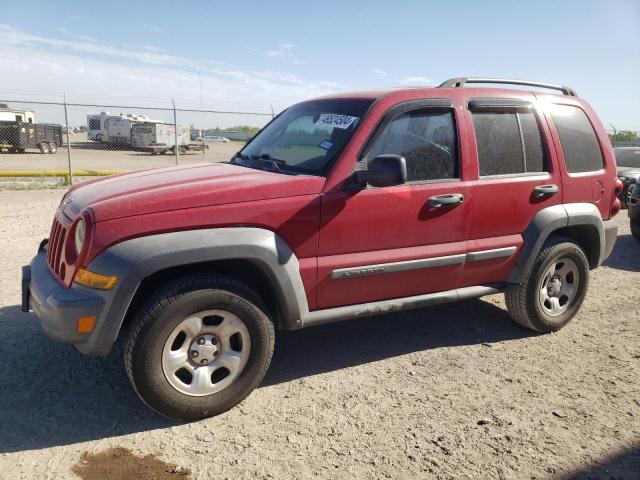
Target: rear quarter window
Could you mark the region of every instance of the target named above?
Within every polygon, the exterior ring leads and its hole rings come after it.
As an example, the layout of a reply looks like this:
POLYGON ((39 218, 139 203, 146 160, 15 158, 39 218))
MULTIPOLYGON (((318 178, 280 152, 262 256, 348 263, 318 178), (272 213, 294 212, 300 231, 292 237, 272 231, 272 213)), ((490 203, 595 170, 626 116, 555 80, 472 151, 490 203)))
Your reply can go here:
POLYGON ((551 105, 550 114, 558 132, 565 160, 565 164, 568 172, 573 173, 589 172, 601 170, 604 165, 604 161, 598 140, 594 130, 584 111, 578 107, 565 105, 551 105))

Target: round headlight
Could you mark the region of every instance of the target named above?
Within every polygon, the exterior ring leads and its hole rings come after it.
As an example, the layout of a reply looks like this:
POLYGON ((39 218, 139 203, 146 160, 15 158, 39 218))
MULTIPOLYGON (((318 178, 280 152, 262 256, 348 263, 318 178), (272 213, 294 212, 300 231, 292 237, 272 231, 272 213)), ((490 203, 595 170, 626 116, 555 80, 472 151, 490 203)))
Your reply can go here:
POLYGON ((76 224, 74 240, 75 242, 75 247, 76 255, 79 255, 82 249, 84 243, 85 237, 85 223, 83 219, 80 219, 76 224))

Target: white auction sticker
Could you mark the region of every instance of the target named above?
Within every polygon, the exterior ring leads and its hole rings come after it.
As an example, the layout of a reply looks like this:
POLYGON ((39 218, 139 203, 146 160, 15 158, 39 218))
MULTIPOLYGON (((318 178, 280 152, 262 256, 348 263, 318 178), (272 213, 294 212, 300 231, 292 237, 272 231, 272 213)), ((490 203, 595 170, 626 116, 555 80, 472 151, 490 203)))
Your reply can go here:
POLYGON ((359 117, 350 116, 346 115, 334 114, 321 114, 319 119, 314 123, 319 126, 324 126, 337 128, 344 129, 348 129, 359 117))

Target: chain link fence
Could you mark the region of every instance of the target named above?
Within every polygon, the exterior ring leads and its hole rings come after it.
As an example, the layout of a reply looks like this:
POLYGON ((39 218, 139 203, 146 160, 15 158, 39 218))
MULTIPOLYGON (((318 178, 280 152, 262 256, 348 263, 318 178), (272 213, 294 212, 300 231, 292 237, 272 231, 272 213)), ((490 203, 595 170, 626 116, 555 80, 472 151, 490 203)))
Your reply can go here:
MULTIPOLYGON (((22 178, 43 177, 58 178, 59 182, 70 183, 77 177, 94 176, 123 171, 208 162, 227 161, 262 127, 275 116, 273 106, 234 104, 238 108, 221 109, 207 108, 181 103, 149 101, 134 105, 123 102, 69 102, 16 99, 0 100, 0 178, 22 178)), ((617 130, 613 125, 608 134, 614 147, 640 147, 640 131, 617 130)))
POLYGON ((609 129, 608 132, 611 142, 614 147, 640 147, 640 131, 609 129))
POLYGON ((100 175, 121 171, 208 162, 227 161, 262 127, 274 117, 273 106, 254 106, 250 109, 224 110, 220 109, 192 108, 188 105, 155 106, 67 102, 50 102, 19 99, 0 100, 0 177, 25 178, 37 176, 47 177, 58 176, 68 183, 73 181, 75 177, 100 175))

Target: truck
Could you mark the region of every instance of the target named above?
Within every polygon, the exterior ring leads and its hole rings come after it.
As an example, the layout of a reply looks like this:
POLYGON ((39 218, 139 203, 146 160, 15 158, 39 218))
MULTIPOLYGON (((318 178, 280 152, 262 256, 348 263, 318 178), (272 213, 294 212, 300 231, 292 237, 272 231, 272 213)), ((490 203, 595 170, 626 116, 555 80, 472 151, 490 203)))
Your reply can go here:
MULTIPOLYGON (((190 420, 221 414, 245 399, 262 382, 276 347, 275 330, 297 330, 340 321, 503 293, 508 313, 517 324, 536 332, 556 332, 575 318, 588 295, 590 274, 610 256, 616 239, 622 182, 617 178, 614 153, 605 128, 588 103, 567 86, 522 80, 464 77, 447 80, 438 87, 380 89, 320 97, 291 106, 273 120, 227 162, 159 168, 127 173, 74 185, 63 198, 54 215, 50 232, 22 273, 22 311, 34 310, 49 337, 73 345, 85 355, 106 355, 121 340, 124 366, 134 390, 146 405, 165 416, 190 420), (475 84, 517 85, 528 89, 479 87, 475 84)), ((392 321, 386 335, 395 334, 392 321)))
POLYGON ((10 108, 5 104, 0 104, 0 150, 6 150, 10 153, 23 153, 28 149, 38 149, 42 154, 55 153, 57 149, 63 142, 62 129, 61 125, 43 123, 39 124, 35 123, 35 117, 33 111, 27 110, 19 110, 10 108))

